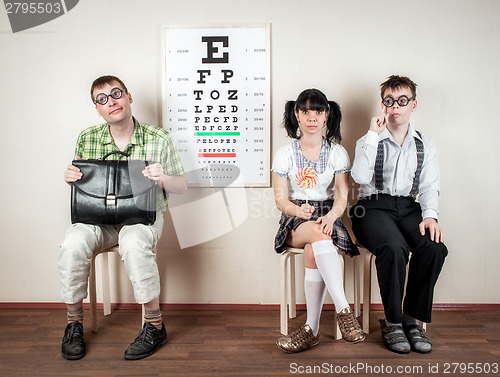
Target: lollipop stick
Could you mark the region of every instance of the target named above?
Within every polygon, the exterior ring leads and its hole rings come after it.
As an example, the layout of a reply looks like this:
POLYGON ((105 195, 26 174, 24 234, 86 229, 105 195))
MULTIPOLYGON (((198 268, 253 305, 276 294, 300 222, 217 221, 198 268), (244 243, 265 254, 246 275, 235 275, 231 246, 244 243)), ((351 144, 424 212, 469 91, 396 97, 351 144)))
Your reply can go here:
POLYGON ((306 204, 308 204, 307 190, 306 188, 305 192, 306 200, 306 204))

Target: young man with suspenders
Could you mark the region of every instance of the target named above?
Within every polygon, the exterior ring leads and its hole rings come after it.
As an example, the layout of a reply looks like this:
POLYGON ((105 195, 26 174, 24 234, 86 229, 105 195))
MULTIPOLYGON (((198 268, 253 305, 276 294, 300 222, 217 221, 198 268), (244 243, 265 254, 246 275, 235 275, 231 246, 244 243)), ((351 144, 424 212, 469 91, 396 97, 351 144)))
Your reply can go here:
POLYGON ((360 243, 376 256, 375 262, 380 290, 386 318, 380 322, 385 345, 393 352, 407 353, 411 350, 422 353, 429 353, 433 347, 426 333, 417 324, 417 320, 430 323, 434 288, 447 253, 442 230, 438 223, 439 170, 436 146, 430 137, 415 130, 410 124, 410 116, 417 109, 416 85, 410 78, 392 75, 381 86, 382 105, 380 115, 372 117, 368 133, 357 141, 354 161, 351 173, 353 178, 360 186, 359 201, 351 210, 353 232, 360 243), (409 266, 407 286, 405 291, 406 267, 409 261, 409 266))

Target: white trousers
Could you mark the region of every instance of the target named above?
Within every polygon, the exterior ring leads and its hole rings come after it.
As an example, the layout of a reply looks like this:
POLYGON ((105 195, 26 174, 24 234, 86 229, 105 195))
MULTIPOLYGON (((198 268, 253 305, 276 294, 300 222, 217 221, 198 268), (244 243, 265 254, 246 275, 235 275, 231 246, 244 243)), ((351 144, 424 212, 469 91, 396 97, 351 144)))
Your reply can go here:
POLYGON ((60 247, 58 263, 61 285, 61 300, 69 305, 79 302, 87 297, 87 290, 90 267, 90 260, 94 253, 119 244, 119 252, 133 287, 137 303, 144 304, 158 297, 160 293, 160 284, 159 273, 155 255, 153 252, 161 236, 163 227, 163 212, 157 212, 155 224, 149 226, 140 224, 121 226, 114 226, 110 225, 100 226, 77 223, 70 226, 60 247))

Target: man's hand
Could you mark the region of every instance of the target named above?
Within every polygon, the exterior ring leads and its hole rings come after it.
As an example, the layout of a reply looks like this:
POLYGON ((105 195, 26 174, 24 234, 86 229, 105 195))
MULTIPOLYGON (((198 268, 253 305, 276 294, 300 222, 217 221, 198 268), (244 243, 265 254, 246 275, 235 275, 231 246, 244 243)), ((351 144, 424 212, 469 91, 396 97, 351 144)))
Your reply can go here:
MULTIPOLYGON (((78 167, 69 164, 64 174, 64 178, 66 183, 69 184, 81 179, 83 175, 78 167)), ((82 159, 78 156, 77 156, 76 160, 80 160, 82 159)))
POLYGON ((431 241, 435 241, 437 243, 443 243, 444 241, 444 235, 442 230, 435 218, 425 218, 419 225, 420 232, 422 236, 424 236, 427 228, 429 229, 431 241))
POLYGON ((159 163, 155 163, 151 165, 147 165, 145 169, 142 172, 143 175, 149 179, 157 182, 162 180, 164 176, 164 171, 162 165, 159 163))
POLYGON ((370 130, 375 132, 379 134, 385 129, 388 124, 388 119, 387 108, 383 105, 380 114, 371 118, 370 126, 370 130))

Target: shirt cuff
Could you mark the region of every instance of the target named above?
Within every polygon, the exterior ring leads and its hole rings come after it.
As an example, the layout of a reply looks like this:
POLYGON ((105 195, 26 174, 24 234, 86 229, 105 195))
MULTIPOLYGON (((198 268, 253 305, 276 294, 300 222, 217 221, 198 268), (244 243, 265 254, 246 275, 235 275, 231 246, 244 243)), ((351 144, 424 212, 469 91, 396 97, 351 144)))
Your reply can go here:
POLYGON ((280 172, 277 171, 273 169, 271 169, 271 172, 273 172, 277 174, 278 176, 286 178, 288 177, 288 173, 280 172))
POLYGON ((341 174, 346 173, 351 171, 351 167, 346 167, 348 168, 345 168, 334 171, 334 174, 341 174))
POLYGON ((422 218, 424 219, 429 218, 433 218, 437 220, 438 220, 438 213, 436 210, 430 209, 425 209, 422 213, 422 218))
POLYGON ((376 132, 369 130, 366 135, 365 143, 370 145, 374 145, 374 146, 378 145, 379 140, 379 136, 376 132))

